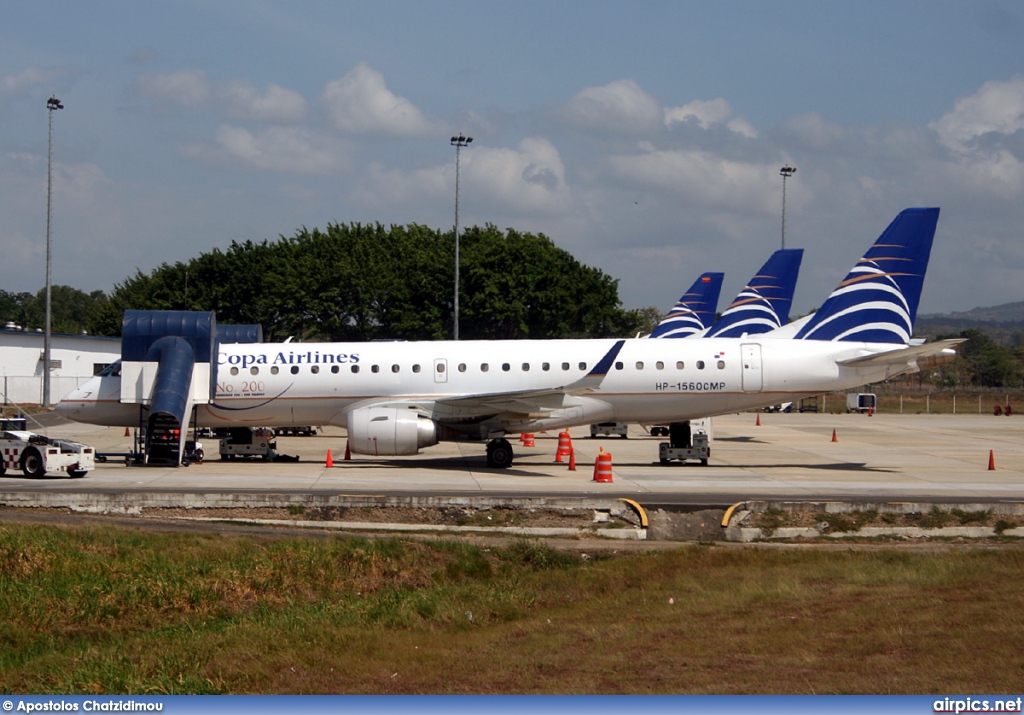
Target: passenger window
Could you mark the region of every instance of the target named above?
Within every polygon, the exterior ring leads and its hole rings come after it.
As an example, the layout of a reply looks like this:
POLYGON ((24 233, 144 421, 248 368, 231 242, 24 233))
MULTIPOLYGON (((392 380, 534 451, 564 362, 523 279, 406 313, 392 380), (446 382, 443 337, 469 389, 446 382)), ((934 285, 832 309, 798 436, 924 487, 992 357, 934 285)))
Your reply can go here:
POLYGON ((354 374, 359 372, 360 370, 360 366, 358 365, 352 365, 351 368, 351 372, 354 374))
POLYGON ((641 361, 637 361, 636 364, 636 369, 639 370, 643 370, 644 368, 644 363, 641 361))
POLYGON ((522 370, 527 373, 530 369, 530 367, 529 363, 523 363, 522 366, 522 370))
POLYGON ((620 361, 616 361, 615 365, 615 369, 617 370, 621 370, 624 368, 624 364, 620 361))
POLYGON ((542 371, 549 371, 550 369, 550 363, 546 362, 542 362, 542 371))
POLYGON ((421 366, 418 364, 414 364, 411 370, 415 373, 419 373, 421 370, 421 366))
POLYGON ((312 365, 310 368, 311 373, 314 374, 318 374, 319 372, 319 366, 317 365, 312 365))
POLYGON ((371 368, 371 372, 374 373, 379 373, 380 369, 379 365, 373 365, 371 368))
POLYGON ((685 366, 683 361, 677 361, 676 364, 676 369, 679 370, 683 370, 685 366))
POLYGON ((482 365, 481 363, 481 372, 488 372, 489 370, 489 366, 487 363, 483 363, 482 365))
POLYGON ((398 373, 400 370, 400 366, 396 364, 392 364, 391 371, 394 373, 398 373))
POLYGON ((706 367, 704 361, 697 361, 696 366, 698 370, 702 370, 706 367))
POLYGON ((458 367, 458 371, 462 373, 466 372, 467 368, 466 364, 462 363, 460 363, 458 367))
POLYGON ((663 370, 664 368, 664 362, 662 361, 657 361, 656 364, 656 369, 659 370, 663 370))
POLYGON ((721 360, 720 359, 717 363, 718 370, 719 369, 724 369, 725 367, 725 361, 721 360))
POLYGON ((506 372, 510 371, 510 364, 508 363, 503 363, 502 366, 502 370, 506 372))
POLYGON ((238 375, 239 371, 237 367, 231 367, 230 372, 231 375, 234 376, 238 375))
POLYGON ((254 376, 259 374, 259 368, 255 366, 254 366, 250 368, 250 374, 254 376))
POLYGON ((585 362, 580 362, 579 365, 579 369, 583 371, 587 370, 587 363, 585 362))
POLYGON ((296 365, 290 368, 291 375, 292 374, 298 374, 299 372, 299 367, 296 365))
POLYGON ((279 374, 279 370, 278 366, 272 366, 270 370, 271 374, 275 375, 279 374))
POLYGON ((443 363, 437 363, 436 367, 436 371, 439 373, 444 373, 445 371, 445 364, 443 363))
POLYGON ((562 370, 567 372, 570 368, 570 364, 567 362, 563 362, 562 365, 562 370))
POLYGON ((332 365, 331 368, 331 373, 334 374, 338 374, 340 371, 340 366, 336 365, 332 365))

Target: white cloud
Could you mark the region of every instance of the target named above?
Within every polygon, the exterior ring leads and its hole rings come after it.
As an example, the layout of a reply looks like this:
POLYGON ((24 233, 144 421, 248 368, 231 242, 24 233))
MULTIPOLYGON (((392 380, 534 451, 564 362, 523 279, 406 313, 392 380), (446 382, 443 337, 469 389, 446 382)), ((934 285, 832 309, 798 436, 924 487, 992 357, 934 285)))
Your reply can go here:
POLYGON ((32 88, 49 83, 55 78, 61 74, 59 70, 38 68, 30 68, 13 75, 8 75, 0 78, 0 99, 19 95, 32 88))
POLYGON ((546 138, 531 137, 522 140, 516 149, 479 147, 471 153, 471 162, 466 162, 465 173, 466 180, 472 182, 474 191, 486 195, 504 208, 535 213, 548 214, 562 212, 569 197, 565 168, 557 148, 546 138))
POLYGON ((729 102, 721 97, 713 100, 695 100, 680 107, 664 108, 664 123, 668 128, 675 124, 694 120, 703 129, 707 129, 711 126, 725 121, 732 113, 732 108, 729 102))
POLYGON ((421 111, 410 101, 394 94, 388 90, 382 74, 363 62, 339 79, 326 84, 322 97, 335 127, 348 133, 406 137, 424 136, 439 131, 439 127, 427 119, 421 111))
POLYGON ((675 150, 671 151, 654 151, 636 155, 610 157, 610 164, 620 178, 659 189, 669 195, 684 196, 690 201, 704 206, 729 207, 740 206, 769 214, 777 211, 778 191, 778 162, 767 164, 746 163, 728 159, 702 150, 675 150))
POLYGON ((284 124, 297 122, 306 115, 308 107, 306 100, 294 91, 272 84, 262 94, 246 81, 237 80, 224 85, 218 85, 210 81, 204 71, 193 70, 156 75, 142 75, 135 81, 135 88, 142 96, 188 109, 199 110, 223 111, 234 119, 284 124))
POLYGON ((346 153, 343 146, 335 140, 316 135, 304 129, 275 127, 258 132, 252 132, 243 128, 224 125, 217 132, 217 147, 213 148, 200 144, 187 145, 180 150, 183 155, 208 162, 235 164, 262 170, 291 172, 302 174, 331 174, 343 169, 347 164, 346 153))
POLYGON ((618 80, 603 86, 584 89, 557 110, 558 115, 568 122, 577 126, 614 132, 628 135, 649 134, 657 131, 664 122, 664 111, 656 99, 642 90, 634 80, 618 80))
POLYGON ((785 127, 810 146, 816 149, 824 149, 834 145, 844 137, 844 130, 840 125, 827 121, 821 114, 813 112, 795 116, 785 123, 785 127))
POLYGON ((142 75, 136 81, 135 85, 142 96, 192 109, 202 108, 208 105, 213 94, 213 90, 205 72, 193 70, 157 75, 142 75))
POLYGON ((247 83, 236 80, 220 90, 220 94, 237 118, 275 123, 293 123, 302 119, 307 112, 307 102, 302 96, 295 92, 271 83, 265 93, 260 93, 247 83))
POLYGON ((1007 81, 988 81, 974 94, 957 100, 952 111, 927 126, 937 132, 943 144, 956 151, 966 151, 975 140, 989 133, 1010 135, 1024 128, 1024 77, 1017 77, 1007 81))

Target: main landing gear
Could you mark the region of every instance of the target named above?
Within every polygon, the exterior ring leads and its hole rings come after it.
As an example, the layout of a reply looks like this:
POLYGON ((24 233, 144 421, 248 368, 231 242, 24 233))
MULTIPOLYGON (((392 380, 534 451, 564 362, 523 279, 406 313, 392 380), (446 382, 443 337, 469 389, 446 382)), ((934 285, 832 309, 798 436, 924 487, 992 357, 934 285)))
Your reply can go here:
POLYGON ((502 469, 510 467, 514 458, 512 447, 508 440, 503 438, 493 440, 489 442, 486 449, 487 459, 487 466, 502 469))

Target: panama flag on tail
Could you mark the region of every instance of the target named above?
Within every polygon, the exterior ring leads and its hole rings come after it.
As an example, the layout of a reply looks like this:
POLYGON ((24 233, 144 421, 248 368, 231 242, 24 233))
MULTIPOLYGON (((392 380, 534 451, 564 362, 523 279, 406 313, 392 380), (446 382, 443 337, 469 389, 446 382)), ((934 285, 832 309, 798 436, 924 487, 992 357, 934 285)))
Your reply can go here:
POLYGON ((670 312, 666 315, 648 338, 683 338, 704 331, 714 320, 724 274, 722 273, 709 272, 701 275, 679 300, 670 312))
POLYGON ((822 306, 796 334, 795 339, 847 341, 906 344, 910 341, 939 213, 939 208, 913 208, 902 211, 833 292, 822 306))
POLYGON ((769 332, 787 324, 803 253, 803 249, 783 249, 775 252, 709 329, 704 337, 741 337, 769 332))

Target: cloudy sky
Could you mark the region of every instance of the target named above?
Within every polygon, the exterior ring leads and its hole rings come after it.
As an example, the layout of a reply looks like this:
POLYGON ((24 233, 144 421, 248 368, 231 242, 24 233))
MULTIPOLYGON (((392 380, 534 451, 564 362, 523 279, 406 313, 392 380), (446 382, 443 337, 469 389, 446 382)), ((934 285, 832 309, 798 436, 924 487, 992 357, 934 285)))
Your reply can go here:
POLYGON ((334 222, 418 223, 448 231, 454 223, 455 151, 448 140, 460 131, 475 139, 461 154, 460 224, 493 224, 546 235, 580 260, 617 278, 624 308, 669 307, 701 271, 725 271, 721 308, 781 243, 782 165, 798 168, 786 190, 786 245, 806 249, 793 313, 815 308, 898 212, 909 205, 942 207, 921 312, 948 312, 1024 300, 1024 8, 1017 0, 654 1, 243 0, 102 1, 9 0, 0 23, 0 290, 33 292, 44 286, 47 182, 47 99, 54 94, 66 107, 53 115, 53 283, 110 292, 125 277, 239 241, 271 239, 334 222))

